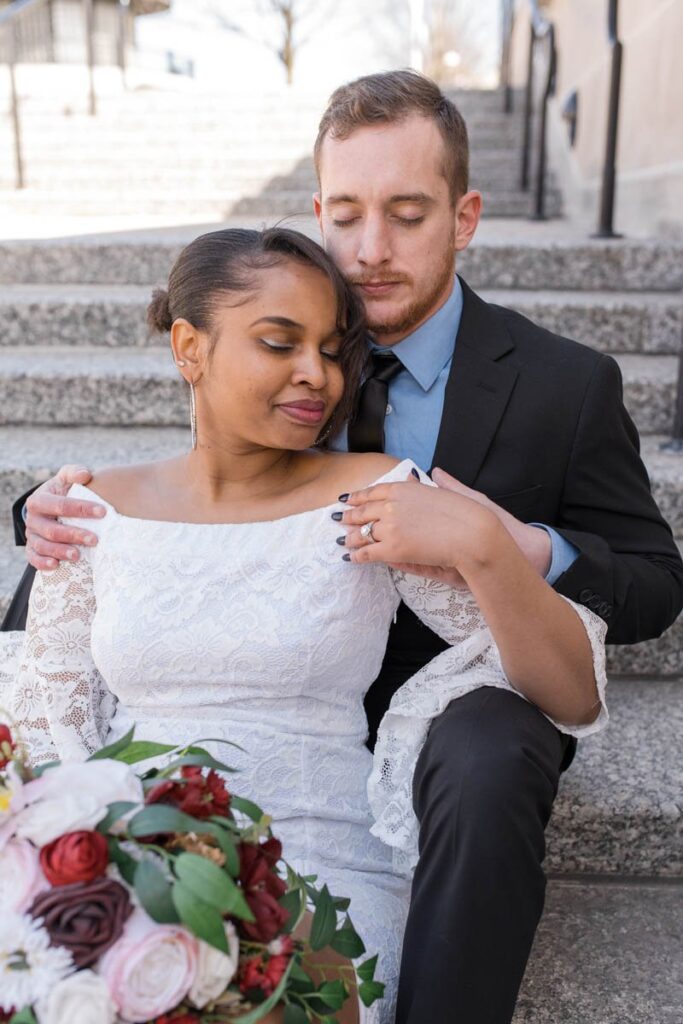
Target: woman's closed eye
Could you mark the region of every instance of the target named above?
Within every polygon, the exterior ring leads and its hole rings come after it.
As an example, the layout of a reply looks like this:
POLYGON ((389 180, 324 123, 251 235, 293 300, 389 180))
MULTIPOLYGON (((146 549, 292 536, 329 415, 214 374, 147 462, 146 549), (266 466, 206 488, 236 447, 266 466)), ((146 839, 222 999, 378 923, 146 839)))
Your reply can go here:
MULTIPOLYGON (((280 343, 264 338, 259 338, 260 342, 271 351, 281 353, 291 352, 295 346, 280 343)), ((340 351, 329 351, 321 350, 321 354, 327 359, 333 362, 338 362, 340 358, 340 351)))

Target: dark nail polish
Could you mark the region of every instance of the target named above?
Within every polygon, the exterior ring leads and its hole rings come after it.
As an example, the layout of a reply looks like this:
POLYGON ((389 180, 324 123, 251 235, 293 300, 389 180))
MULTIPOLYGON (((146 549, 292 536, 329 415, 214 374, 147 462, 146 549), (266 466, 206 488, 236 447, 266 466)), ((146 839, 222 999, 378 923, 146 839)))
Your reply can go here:
POLYGON ((419 473, 414 467, 413 469, 412 467, 411 472, 414 477, 419 480, 421 478, 419 477, 419 473))
POLYGON ((336 538, 336 543, 341 546, 344 546, 346 542, 346 537, 345 535, 336 538))
POLYGON ((351 555, 350 553, 346 553, 342 556, 342 560, 350 562, 351 560, 351 555))
POLYGON ((340 511, 338 511, 331 514, 331 518, 335 521, 338 522, 342 520, 343 513, 340 511))
POLYGON ((341 494, 338 499, 339 502, 344 503, 349 500, 350 493, 348 492, 344 492, 346 493, 341 494))

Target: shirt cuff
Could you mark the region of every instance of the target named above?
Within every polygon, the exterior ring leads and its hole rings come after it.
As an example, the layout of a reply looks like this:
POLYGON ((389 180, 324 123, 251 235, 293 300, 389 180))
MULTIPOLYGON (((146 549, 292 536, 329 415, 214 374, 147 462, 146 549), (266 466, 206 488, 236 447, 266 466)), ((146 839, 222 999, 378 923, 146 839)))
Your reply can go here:
POLYGON ((568 570, 580 555, 579 549, 552 528, 540 523, 527 524, 545 530, 551 539, 551 563, 545 579, 552 587, 560 576, 568 570))
POLYGON ((28 512, 26 503, 25 502, 21 509, 21 516, 24 523, 25 525, 27 521, 27 516, 28 512))

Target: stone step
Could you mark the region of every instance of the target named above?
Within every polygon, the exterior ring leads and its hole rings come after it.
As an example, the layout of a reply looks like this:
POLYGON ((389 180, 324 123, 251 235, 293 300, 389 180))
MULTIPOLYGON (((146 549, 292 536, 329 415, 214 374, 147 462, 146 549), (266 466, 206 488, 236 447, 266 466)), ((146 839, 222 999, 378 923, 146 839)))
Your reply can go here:
MULTIPOLYGON (((117 190, 100 190, 96 181, 87 192, 53 189, 28 188, 18 191, 0 190, 0 216, 35 215, 52 216, 56 214, 77 216, 102 215, 116 208, 120 215, 135 214, 142 210, 153 216, 164 215, 175 221, 200 217, 206 221, 235 217, 249 217, 276 218, 309 214, 312 207, 311 190, 294 189, 268 190, 254 196, 231 195, 222 189, 192 193, 187 192, 129 191, 122 181, 117 190)), ((483 213, 484 217, 526 217, 530 215, 533 200, 529 193, 512 189, 508 191, 493 191, 484 195, 483 213)), ((562 207, 559 191, 551 189, 547 195, 546 212, 548 216, 559 216, 562 207)))
MULTIPOLYGON (((458 269, 474 289, 535 291, 539 290, 582 291, 588 283, 593 291, 667 292, 683 290, 683 244, 642 240, 540 239, 537 233, 544 225, 514 223, 514 241, 493 238, 477 241, 458 257, 458 269)), ((259 227, 263 222, 257 217, 242 217, 226 224, 213 221, 156 232, 152 230, 103 235, 88 235, 87 217, 83 219, 82 239, 0 242, 0 284, 128 284, 153 285, 166 280, 170 267, 183 245, 204 231, 230 226, 259 227)), ((298 220, 294 226, 319 240, 317 224, 311 216, 298 220)), ((494 223, 496 232, 501 231, 506 222, 494 223)), ((552 230, 561 237, 563 228, 559 225, 552 230)))
POLYGON ((595 878, 563 880, 552 877, 548 884, 544 910, 511 1024, 679 1024, 683 1018, 683 976, 680 969, 680 936, 683 930, 683 885, 643 880, 639 883, 595 878))
MULTIPOLYGON (((36 346, 4 349, 0 366, 0 423, 62 425, 90 424, 97 425, 183 425, 186 421, 185 397, 167 348, 129 348, 123 360, 120 351, 96 347, 52 348, 36 346)), ((642 434, 668 434, 672 425, 678 359, 673 355, 617 355, 624 379, 625 402, 642 434)))
POLYGON ((683 767, 678 753, 683 725, 683 687, 680 680, 630 680, 610 681, 606 695, 611 720, 604 731, 579 741, 576 757, 570 769, 561 776, 559 792, 547 834, 546 870, 562 873, 582 873, 677 877, 683 879, 683 767))
MULTIPOLYGON (((0 347, 11 345, 74 345, 83 344, 109 346, 145 345, 150 341, 144 317, 151 294, 150 286, 46 285, 0 285, 0 347)), ((534 292, 483 290, 480 294, 489 302, 516 309, 548 329, 607 352, 644 352, 672 354, 679 352, 683 335, 683 295, 667 293, 561 292, 557 291, 534 292)))

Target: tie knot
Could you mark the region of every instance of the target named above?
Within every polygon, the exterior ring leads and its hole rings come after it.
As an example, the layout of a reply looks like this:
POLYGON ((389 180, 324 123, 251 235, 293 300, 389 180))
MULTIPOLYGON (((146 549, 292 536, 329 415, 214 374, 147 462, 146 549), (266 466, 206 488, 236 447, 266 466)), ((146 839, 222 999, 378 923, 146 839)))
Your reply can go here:
POLYGON ((371 355, 372 369, 368 379, 374 379, 388 383, 394 379, 404 368, 402 363, 392 351, 380 351, 374 350, 371 355))

